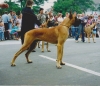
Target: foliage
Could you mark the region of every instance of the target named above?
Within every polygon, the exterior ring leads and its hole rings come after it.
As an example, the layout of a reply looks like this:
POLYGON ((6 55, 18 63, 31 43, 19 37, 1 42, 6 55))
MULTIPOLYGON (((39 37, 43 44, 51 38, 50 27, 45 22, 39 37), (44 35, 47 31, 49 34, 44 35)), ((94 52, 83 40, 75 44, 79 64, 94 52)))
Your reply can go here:
POLYGON ((0 9, 0 14, 3 14, 5 12, 3 11, 8 11, 8 13, 11 9, 12 10, 18 13, 21 9, 19 5, 17 4, 14 3, 16 2, 9 2, 5 1, 5 4, 6 2, 9 6, 9 8, 0 9))
POLYGON ((34 13, 37 14, 38 14, 39 10, 40 7, 38 6, 33 6, 34 13))
MULTIPOLYGON (((34 2, 37 6, 43 4, 44 4, 45 1, 49 1, 47 0, 34 0, 34 2)), ((25 7, 26 1, 28 0, 19 0, 17 1, 21 3, 21 8, 25 7)))
POLYGON ((57 0, 57 2, 55 2, 53 7, 54 11, 58 13, 59 12, 63 13, 64 15, 67 11, 68 13, 71 9, 72 12, 75 11, 79 13, 81 13, 87 11, 88 8, 93 8, 94 3, 93 0, 57 0))
MULTIPOLYGON (((26 1, 27 0, 15 0, 17 1, 17 5, 14 1, 13 3, 12 0, 7 1, 7 0, 4 2, 7 3, 9 6, 9 8, 0 9, 0 15, 1 15, 5 12, 3 11, 8 11, 9 12, 11 10, 15 11, 17 15, 21 12, 22 8, 25 7, 26 1)), ((38 13, 41 3, 42 5, 45 1, 49 1, 47 0, 34 0, 35 6, 33 6, 34 12, 37 13, 38 13)))
POLYGON ((99 3, 99 7, 96 9, 100 11, 100 5, 99 3))

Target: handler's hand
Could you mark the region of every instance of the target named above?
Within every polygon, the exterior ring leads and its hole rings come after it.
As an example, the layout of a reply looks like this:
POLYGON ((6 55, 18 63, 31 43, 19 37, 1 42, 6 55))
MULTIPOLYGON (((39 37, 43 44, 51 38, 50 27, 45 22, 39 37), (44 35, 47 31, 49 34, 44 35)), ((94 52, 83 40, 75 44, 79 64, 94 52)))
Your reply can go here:
POLYGON ((40 25, 40 27, 45 27, 45 24, 41 24, 43 25, 40 25))

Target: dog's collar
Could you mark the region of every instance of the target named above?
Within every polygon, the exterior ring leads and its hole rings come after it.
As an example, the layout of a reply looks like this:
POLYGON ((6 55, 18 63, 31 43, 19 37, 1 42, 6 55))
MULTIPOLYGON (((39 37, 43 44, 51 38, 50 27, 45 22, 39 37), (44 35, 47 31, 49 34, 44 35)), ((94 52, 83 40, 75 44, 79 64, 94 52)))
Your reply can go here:
POLYGON ((61 24, 60 25, 70 28, 68 26, 61 24))

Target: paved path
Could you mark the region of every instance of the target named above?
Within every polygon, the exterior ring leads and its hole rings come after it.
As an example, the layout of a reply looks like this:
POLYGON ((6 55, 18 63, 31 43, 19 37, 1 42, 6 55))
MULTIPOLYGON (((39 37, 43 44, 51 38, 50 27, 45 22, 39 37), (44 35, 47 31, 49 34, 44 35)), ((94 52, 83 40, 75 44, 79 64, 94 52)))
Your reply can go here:
POLYGON ((100 38, 96 38, 96 43, 93 43, 91 39, 91 43, 83 43, 80 41, 79 43, 75 43, 74 39, 69 39, 65 42, 64 49, 64 54, 63 59, 66 64, 66 65, 61 68, 63 69, 57 69, 56 66, 56 59, 57 53, 56 55, 57 50, 56 46, 52 44, 51 43, 49 47, 51 51, 52 52, 47 52, 45 47, 45 52, 43 53, 40 52, 42 51, 38 48, 36 48, 36 52, 34 53, 32 52, 29 57, 34 62, 31 64, 27 64, 24 54, 26 53, 24 52, 17 58, 16 63, 16 67, 11 67, 10 64, 14 54, 18 51, 21 46, 21 42, 19 41, 14 40, 4 41, 0 42, 0 85, 44 85, 58 85, 63 86, 61 85, 78 86, 82 85, 89 86, 99 86, 100 84, 100 66, 99 68, 100 62, 100 38))

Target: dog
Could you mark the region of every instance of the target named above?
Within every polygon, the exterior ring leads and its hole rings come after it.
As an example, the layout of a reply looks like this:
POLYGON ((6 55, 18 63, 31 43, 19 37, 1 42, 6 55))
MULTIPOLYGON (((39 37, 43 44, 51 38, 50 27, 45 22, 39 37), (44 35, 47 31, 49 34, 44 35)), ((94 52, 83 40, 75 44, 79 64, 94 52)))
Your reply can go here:
MULTIPOLYGON (((44 24, 45 25, 41 27, 44 28, 50 29, 46 27, 48 27, 49 18, 44 24)), ((49 47, 49 43, 47 41, 46 46, 47 52, 51 52, 48 47, 49 47)), ((44 43, 45 45, 44 41, 41 41, 42 43, 42 48, 41 52, 44 52, 44 43)), ((38 48, 40 48, 40 41, 39 41, 37 42, 38 48)))
MULTIPOLYGON (((60 69, 63 67, 60 65, 66 65, 64 64, 66 63, 62 62, 63 52, 64 43, 68 37, 69 35, 69 30, 71 26, 75 21, 76 17, 76 13, 73 13, 73 15, 70 11, 69 17, 67 17, 64 19, 62 23, 57 26, 50 28, 51 29, 46 28, 42 28, 31 30, 27 32, 26 32, 24 40, 25 40, 24 43, 20 49, 14 56, 11 62, 11 66, 16 66, 15 63, 16 58, 23 52, 28 48, 29 48, 33 41, 38 40, 40 40, 55 44, 57 44, 57 61, 56 66, 59 70, 60 69)), ((33 49, 34 48, 31 48, 26 52, 25 57, 26 55, 26 59, 28 63, 32 63, 31 59, 30 61, 28 57, 30 56, 29 55, 33 49)))
POLYGON ((96 23, 97 22, 93 22, 91 25, 85 26, 84 30, 86 34, 88 39, 88 43, 90 43, 90 36, 92 32, 92 34, 93 42, 96 43, 94 40, 95 35, 93 33, 93 28, 95 27, 96 23))
MULTIPOLYGON (((44 52, 44 45, 46 45, 47 52, 51 52, 48 47, 49 47, 49 43, 47 41, 46 44, 43 40, 42 42, 42 46, 41 44, 42 47, 41 52, 44 52)), ((37 43, 38 47, 39 49, 40 47, 40 41, 37 43)))
MULTIPOLYGON (((51 29, 50 28, 58 25, 55 21, 55 20, 50 21, 50 19, 49 17, 42 28, 46 27, 50 27, 47 29, 51 29)), ((42 42, 42 50, 40 51, 44 52, 44 47, 45 43, 46 45, 47 52, 51 52, 49 49, 49 43, 47 41, 46 44, 43 40, 42 42)), ((38 47, 39 49, 40 47, 40 41, 37 43, 38 47)))

